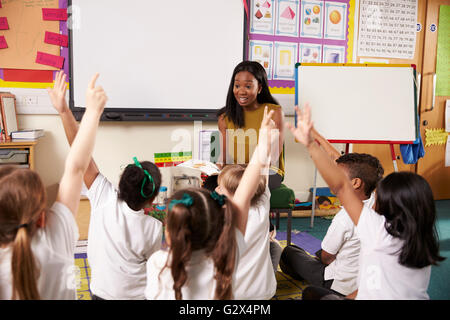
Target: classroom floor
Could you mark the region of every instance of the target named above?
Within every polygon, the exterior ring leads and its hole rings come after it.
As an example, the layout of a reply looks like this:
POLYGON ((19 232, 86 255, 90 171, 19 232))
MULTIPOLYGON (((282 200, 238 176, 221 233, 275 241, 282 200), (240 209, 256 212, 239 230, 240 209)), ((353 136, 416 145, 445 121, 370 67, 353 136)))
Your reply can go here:
MULTIPOLYGON (((432 270, 428 292, 431 300, 450 300, 450 281, 448 277, 450 273, 450 200, 440 200, 436 201, 437 217, 436 228, 439 234, 440 250, 440 254, 446 258, 439 266, 432 266, 432 270)), ((323 239, 332 220, 322 217, 315 217, 313 226, 311 226, 311 218, 292 218, 292 242, 300 247, 304 248, 308 253, 313 253, 320 249, 321 240, 323 239)), ((307 287, 307 283, 303 281, 297 281, 282 272, 279 268, 276 276, 277 282, 277 290, 273 299, 278 300, 292 300, 301 299, 303 290, 307 287)), ((86 254, 87 244, 86 240, 80 241, 75 258, 76 264, 80 270, 80 279, 78 291, 78 300, 89 300, 92 298, 89 290, 90 278, 90 270, 86 254)), ((280 223, 280 228, 277 233, 276 237, 282 247, 286 247, 286 218, 281 218, 280 223)))
MULTIPOLYGON (((285 274, 279 269, 276 275, 277 283, 277 288, 276 295, 272 298, 275 300, 297 300, 301 299, 303 289, 307 287, 307 282, 292 279, 291 277, 285 274)), ((86 241, 80 241, 77 249, 78 253, 75 254, 75 265, 80 269, 79 275, 80 275, 77 292, 78 294, 78 300, 91 300, 92 296, 89 289, 90 283, 90 270, 87 257, 85 250, 87 245, 86 241)), ((286 246, 285 233, 280 231, 277 236, 280 244, 283 248, 286 246)), ((295 242, 295 235, 293 235, 292 243, 302 244, 295 242)))

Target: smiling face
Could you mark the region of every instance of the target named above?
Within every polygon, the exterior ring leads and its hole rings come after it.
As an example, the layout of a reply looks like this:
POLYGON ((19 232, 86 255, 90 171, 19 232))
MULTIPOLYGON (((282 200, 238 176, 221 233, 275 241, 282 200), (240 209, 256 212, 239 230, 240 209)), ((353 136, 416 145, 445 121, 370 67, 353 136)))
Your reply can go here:
POLYGON ((237 73, 234 80, 234 84, 233 91, 235 98, 239 104, 243 107, 247 109, 255 109, 258 107, 257 98, 258 93, 261 91, 261 86, 256 79, 250 72, 246 71, 242 71, 237 73))

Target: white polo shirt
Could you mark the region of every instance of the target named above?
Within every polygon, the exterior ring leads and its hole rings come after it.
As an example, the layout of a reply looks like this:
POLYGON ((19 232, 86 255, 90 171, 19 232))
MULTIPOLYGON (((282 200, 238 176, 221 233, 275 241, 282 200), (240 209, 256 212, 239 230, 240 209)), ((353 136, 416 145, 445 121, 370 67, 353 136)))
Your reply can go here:
POLYGON ((403 240, 392 236, 386 231, 385 225, 386 221, 385 217, 379 214, 372 209, 364 206, 361 213, 356 230, 361 243, 359 280, 358 293, 355 299, 362 300, 367 300, 372 299, 379 300, 383 299, 394 300, 420 300, 430 299, 427 293, 431 272, 431 265, 421 268, 411 268, 401 265, 398 260, 401 249, 403 245, 403 240))
MULTIPOLYGON (((197 250, 192 252, 191 259, 187 267, 187 280, 185 284, 181 289, 182 297, 183 300, 210 300, 214 299, 216 284, 216 280, 214 279, 215 271, 213 260, 205 255, 204 250, 197 250)), ((149 300, 175 300, 175 293, 172 287, 174 283, 170 267, 163 268, 169 258, 168 251, 163 250, 159 250, 150 257, 147 264, 147 286, 145 290, 145 297, 149 300)), ((235 270, 241 256, 245 249, 245 243, 242 233, 237 229, 235 229, 236 240, 237 244, 237 251, 235 265, 235 270)), ((233 295, 236 284, 236 272, 234 272, 232 281, 233 295)))
MULTIPOLYGON (((355 230, 355 225, 343 207, 335 216, 332 221, 322 242, 321 249, 336 256, 335 260, 325 267, 324 278, 326 280, 334 279, 331 289, 336 291, 344 295, 348 295, 357 289, 357 279, 359 267, 360 242, 355 230)), ((365 206, 373 205, 372 197, 363 201, 365 206)))
POLYGON ((119 200, 117 191, 113 186, 103 175, 99 174, 87 192, 91 205, 91 214, 88 238, 88 260, 91 270, 91 283, 90 288, 92 293, 104 299, 118 300, 145 299, 144 292, 146 284, 146 264, 149 257, 161 247, 162 239, 162 223, 158 220, 145 214, 144 210, 134 211, 123 201, 119 200))
MULTIPOLYGON (((44 228, 38 228, 31 242, 31 249, 33 253, 37 267, 40 271, 37 283, 40 298, 44 300, 76 300, 77 277, 79 277, 74 261, 74 254, 77 241, 79 237, 78 226, 72 213, 66 206, 56 201, 46 214, 46 223, 44 228)), ((0 248, 0 300, 11 299, 12 293, 11 261, 12 255, 12 246, 4 248, 0 248)))
POLYGON ((248 218, 244 240, 245 238, 246 249, 239 262, 236 272, 235 300, 267 300, 275 296, 277 284, 273 268, 270 252, 269 226, 270 226, 269 216, 270 208, 270 190, 266 185, 266 189, 257 204, 249 208, 248 218))

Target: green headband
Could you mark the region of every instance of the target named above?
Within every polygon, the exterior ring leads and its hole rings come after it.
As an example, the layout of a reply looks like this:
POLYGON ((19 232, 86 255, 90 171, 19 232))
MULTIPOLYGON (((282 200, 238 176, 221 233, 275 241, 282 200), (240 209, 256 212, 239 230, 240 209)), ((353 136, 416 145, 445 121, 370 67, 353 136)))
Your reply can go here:
POLYGON ((141 187, 141 195, 146 199, 150 198, 154 193, 155 189, 155 184, 152 177, 148 172, 147 170, 143 169, 142 165, 140 163, 137 159, 137 157, 133 157, 134 162, 136 166, 144 171, 145 175, 141 187), (146 196, 143 190, 144 190, 144 186, 146 182, 146 178, 147 179, 152 183, 153 189, 150 195, 146 196))

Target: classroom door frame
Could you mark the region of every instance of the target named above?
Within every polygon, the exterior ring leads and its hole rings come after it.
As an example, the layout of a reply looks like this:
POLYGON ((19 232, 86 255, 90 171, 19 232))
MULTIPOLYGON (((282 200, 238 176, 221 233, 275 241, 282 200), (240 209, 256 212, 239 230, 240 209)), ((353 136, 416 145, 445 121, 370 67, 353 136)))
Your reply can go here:
MULTIPOLYGON (((420 118, 420 130, 422 139, 425 141, 425 135, 426 129, 430 129, 445 128, 445 105, 446 101, 450 96, 435 96, 435 84, 437 48, 437 42, 439 30, 439 11, 440 5, 446 5, 450 6, 450 0, 430 0, 427 2, 426 15, 426 21, 424 25, 425 33, 423 56, 422 64, 423 68, 419 110, 420 118), (432 24, 436 25, 437 29, 432 28, 432 24)), ((425 153, 425 157, 418 162, 416 172, 424 177, 432 187, 433 193, 436 200, 443 199, 450 199, 450 167, 445 167, 445 145, 434 145, 426 147, 424 142, 425 153)))

